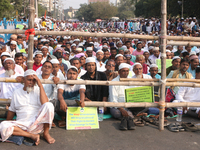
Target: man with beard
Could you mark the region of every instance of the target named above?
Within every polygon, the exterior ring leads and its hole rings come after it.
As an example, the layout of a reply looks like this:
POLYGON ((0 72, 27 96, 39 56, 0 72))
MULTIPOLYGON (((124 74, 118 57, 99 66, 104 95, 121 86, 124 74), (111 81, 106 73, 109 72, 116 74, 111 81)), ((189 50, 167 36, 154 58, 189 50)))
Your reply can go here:
MULTIPOLYGON (((86 105, 84 103, 85 99, 85 89, 86 89, 85 85, 68 85, 60 84, 58 87, 58 101, 57 101, 55 110, 58 115, 62 116, 62 121, 59 122, 59 127, 64 127, 66 124, 64 120, 65 120, 66 113, 67 107, 74 106, 78 106, 78 105, 76 101, 78 100, 80 102, 80 106, 83 107, 86 105)), ((77 79, 78 75, 78 69, 74 66, 70 66, 67 72, 67 80, 79 80, 81 79, 77 79)))
MULTIPOLYGON (((133 115, 131 111, 127 108, 118 108, 112 107, 111 109, 110 107, 110 112, 113 117, 117 119, 121 119, 120 130, 125 130, 129 129, 130 130, 134 130, 135 128, 133 121, 134 116, 133 115)), ((125 103, 125 89, 131 88, 135 86, 124 86, 112 85, 114 86, 109 86, 109 101, 112 102, 118 103, 123 102, 125 103)), ((119 72, 118 70, 119 75, 111 81, 120 81, 120 78, 130 78, 128 77, 129 71, 129 65, 125 63, 121 63, 119 66, 119 72)))
POLYGON ((23 54, 21 53, 16 53, 15 55, 15 59, 14 59, 16 64, 22 67, 25 72, 26 68, 26 67, 23 63, 23 54))
MULTIPOLYGON (((169 78, 178 78, 185 79, 189 79, 193 78, 192 74, 187 72, 188 68, 189 68, 190 64, 189 60, 184 58, 184 59, 181 60, 180 64, 180 68, 176 70, 170 72, 168 76, 166 77, 169 78)), ((169 87, 176 93, 177 93, 179 89, 179 87, 169 87)))
MULTIPOLYGON (((19 88, 23 86, 21 83, 12 83, 0 82, 0 98, 7 99, 11 99, 13 94, 14 90, 19 88)), ((19 76, 23 76, 22 75, 14 71, 15 67, 15 62, 13 58, 6 58, 3 63, 4 65, 5 71, 6 72, 2 74, 1 73, 0 78, 12 78, 14 79, 19 76)))
POLYGON ((110 59, 115 60, 115 56, 117 55, 117 51, 116 47, 113 47, 110 49, 111 55, 109 58, 110 59))
MULTIPOLYGON (((108 97, 108 87, 103 85, 86 85, 85 101, 102 101, 106 102, 108 97)), ((81 79, 86 80, 92 80, 97 81, 95 80, 101 81, 105 81, 107 80, 106 76, 104 72, 100 72, 96 70, 96 62, 95 58, 91 57, 88 57, 86 60, 86 71, 87 71, 81 78, 81 79)))
POLYGON ((39 133, 43 131, 43 136, 46 141, 50 144, 54 143, 55 139, 50 136, 49 132, 54 116, 54 108, 52 103, 50 103, 42 85, 39 79, 36 75, 36 72, 30 69, 25 72, 24 77, 24 86, 15 90, 12 96, 12 98, 11 102, 7 116, 7 121, 5 121, 1 122, 0 126, 0 130, 2 141, 6 141, 11 135, 27 137, 32 139, 35 143, 37 146, 40 142, 40 137, 39 133), (15 114, 15 112, 17 117, 16 122, 12 120, 15 114), (37 83, 37 86, 34 85, 37 83))
POLYGON ((156 64, 152 64, 151 66, 150 64, 150 70, 148 71, 151 72, 147 74, 149 75, 154 79, 161 79, 161 77, 158 73, 158 66, 156 64))
POLYGON ((181 58, 179 56, 175 56, 174 58, 173 56, 172 62, 172 66, 168 67, 166 70, 166 75, 170 75, 168 74, 173 70, 175 70, 179 68, 180 66, 181 58))
POLYGON ((110 51, 107 49, 104 50, 103 48, 104 56, 103 61, 105 64, 108 60, 110 56, 110 51))
POLYGON ((102 50, 98 50, 96 53, 96 56, 97 60, 96 61, 97 71, 103 72, 106 71, 105 65, 102 61, 104 57, 104 52, 102 50))
POLYGON ((110 59, 111 60, 108 60, 105 67, 106 69, 105 73, 107 77, 107 80, 110 81, 117 77, 118 75, 117 71, 116 73, 115 70, 115 64, 114 60, 110 59))
POLYGON ((160 54, 159 47, 154 47, 153 51, 153 55, 149 56, 149 59, 153 62, 151 63, 156 64, 156 59, 160 59, 160 54))
POLYGON ((9 48, 8 46, 8 51, 10 54, 12 58, 14 58, 16 53, 19 52, 20 52, 18 48, 17 50, 17 42, 15 41, 11 41, 10 44, 9 48))
POLYGON ((137 44, 137 49, 133 51, 132 55, 136 56, 139 55, 143 55, 142 44, 143 43, 139 42, 137 44))
POLYGON ((82 69, 81 68, 81 62, 79 58, 75 57, 74 58, 70 60, 71 65, 76 67, 78 70, 78 77, 76 78, 80 79, 82 75, 83 76, 86 72, 86 71, 82 69))
MULTIPOLYGON (((0 74, 6 73, 5 72, 4 64, 3 63, 6 58, 10 58, 11 57, 9 53, 7 52, 3 52, 1 55, 1 59, 2 67, 0 69, 0 74)), ((21 74, 23 76, 24 75, 24 71, 22 67, 17 64, 15 64, 14 72, 15 71, 17 73, 21 74)))
POLYGON ((135 75, 131 77, 133 78, 139 78, 148 79, 152 79, 152 77, 146 74, 143 74, 143 66, 139 63, 135 63, 133 66, 133 71, 135 74, 135 75))
POLYGON ((36 51, 35 53, 33 67, 34 72, 35 71, 42 66, 42 62, 41 64, 43 57, 43 53, 40 51, 36 51))
POLYGON ((187 71, 189 74, 190 72, 195 79, 196 74, 195 70, 198 65, 199 67, 199 60, 197 55, 194 55, 190 56, 190 66, 187 71))
POLYGON ((115 60, 116 66, 115 67, 115 71, 118 71, 119 65, 124 62, 125 59, 123 55, 122 54, 118 54, 115 56, 115 60))
POLYGON ((87 47, 86 49, 86 53, 88 57, 96 57, 94 56, 93 55, 93 51, 92 47, 87 47))

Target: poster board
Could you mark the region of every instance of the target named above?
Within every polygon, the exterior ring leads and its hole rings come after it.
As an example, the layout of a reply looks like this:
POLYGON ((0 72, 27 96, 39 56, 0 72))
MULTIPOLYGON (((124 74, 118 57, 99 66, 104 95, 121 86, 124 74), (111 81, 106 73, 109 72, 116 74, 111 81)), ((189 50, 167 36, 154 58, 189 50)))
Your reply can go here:
POLYGON ((99 124, 98 120, 97 107, 83 107, 85 108, 77 107, 68 107, 66 115, 66 130, 72 130, 89 129, 99 129, 99 124))
POLYGON ((125 96, 126 102, 154 102, 154 88, 150 86, 141 86, 143 87, 138 87, 127 89, 125 89, 125 96))
MULTIPOLYGON (((158 67, 158 73, 161 73, 161 59, 156 59, 156 64, 158 67)), ((166 59, 166 69, 171 66, 172 66, 172 59, 166 59)))

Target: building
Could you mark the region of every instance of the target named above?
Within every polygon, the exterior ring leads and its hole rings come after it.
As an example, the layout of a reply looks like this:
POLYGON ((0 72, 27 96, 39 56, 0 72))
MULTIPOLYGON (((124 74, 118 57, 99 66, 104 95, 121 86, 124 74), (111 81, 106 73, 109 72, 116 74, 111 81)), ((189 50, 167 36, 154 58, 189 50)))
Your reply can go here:
POLYGON ((88 4, 98 2, 108 2, 109 4, 110 0, 88 0, 88 4))
POLYGON ((68 14, 70 18, 74 18, 75 16, 75 12, 79 10, 78 9, 74 9, 71 7, 69 7, 67 14, 68 14))
POLYGON ((49 5, 51 1, 51 7, 50 11, 53 11, 54 7, 53 2, 53 0, 38 0, 38 4, 40 4, 48 9, 46 10, 49 11, 49 5))
POLYGON ((120 0, 116 0, 116 4, 115 4, 117 8, 119 6, 120 2, 120 0))

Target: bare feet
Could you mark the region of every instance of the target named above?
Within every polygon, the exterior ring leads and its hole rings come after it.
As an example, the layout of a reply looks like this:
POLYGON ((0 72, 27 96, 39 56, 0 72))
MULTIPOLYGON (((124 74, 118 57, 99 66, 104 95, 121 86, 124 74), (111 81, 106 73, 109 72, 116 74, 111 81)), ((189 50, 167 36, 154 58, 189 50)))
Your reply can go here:
POLYGON ((43 136, 48 143, 51 144, 55 143, 55 139, 51 137, 49 133, 47 134, 43 134, 43 136))
POLYGON ((35 144, 36 146, 39 145, 40 141, 40 135, 38 134, 32 134, 31 139, 35 141, 35 144))

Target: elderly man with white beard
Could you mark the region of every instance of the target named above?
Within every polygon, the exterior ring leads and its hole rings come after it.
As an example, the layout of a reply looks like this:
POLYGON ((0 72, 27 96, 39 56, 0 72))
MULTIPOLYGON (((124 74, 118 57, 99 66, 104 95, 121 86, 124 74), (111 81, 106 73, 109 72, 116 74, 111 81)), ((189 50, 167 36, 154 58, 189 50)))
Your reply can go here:
POLYGON ((145 74, 143 74, 143 66, 139 63, 135 63, 133 66, 133 72, 136 74, 131 77, 134 78, 140 78, 147 79, 151 79, 153 78, 149 75, 145 74))
POLYGON ((34 71, 30 69, 25 72, 24 77, 24 86, 15 90, 13 93, 11 102, 7 116, 7 121, 5 121, 1 122, 0 126, 0 130, 2 141, 6 141, 11 135, 27 137, 32 139, 35 143, 37 146, 40 142, 40 137, 39 133, 43 131, 43 136, 49 144, 55 143, 55 139, 50 136, 49 132, 54 116, 54 108, 53 104, 49 102, 48 98, 45 92, 42 84, 37 76, 35 71, 34 71), (15 112, 17 117, 15 122, 12 120, 15 114, 15 112))
MULTIPOLYGON (((12 83, 0 82, 0 98, 7 99, 11 99, 12 96, 15 89, 17 89, 23 86, 21 83, 12 83)), ((15 69, 15 62, 13 58, 6 58, 3 63, 5 71, 6 72, 2 74, 1 73, 0 78, 12 78, 14 79, 19 76, 23 76, 22 75, 14 71, 15 69)))

